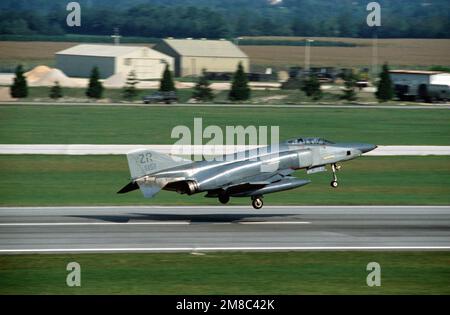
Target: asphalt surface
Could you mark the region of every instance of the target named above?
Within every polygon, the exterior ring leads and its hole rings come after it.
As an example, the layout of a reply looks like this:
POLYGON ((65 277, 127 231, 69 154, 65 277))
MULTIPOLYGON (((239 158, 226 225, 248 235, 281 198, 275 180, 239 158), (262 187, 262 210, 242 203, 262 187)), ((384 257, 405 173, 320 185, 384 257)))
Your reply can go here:
POLYGON ((277 206, 254 210, 250 207, 219 206, 215 207, 131 207, 54 207, 0 208, 0 253, 103 252, 144 252, 234 250, 263 251, 298 250, 450 250, 450 206, 441 207, 433 206, 426 207, 416 206, 395 207, 373 206, 338 206, 334 207, 322 206, 311 207, 277 206))
POLYGON ((400 109, 404 110, 429 109, 450 109, 450 103, 430 104, 421 103, 413 104, 401 104, 387 103, 382 105, 378 104, 316 104, 237 104, 190 104, 180 103, 168 105, 166 104, 143 104, 142 102, 136 103, 107 103, 93 102, 89 103, 73 102, 35 102, 13 101, 8 101, 4 102, 0 102, 0 106, 5 105, 13 105, 62 106, 116 106, 147 107, 216 107, 220 107, 253 108, 324 108, 347 109, 400 109))

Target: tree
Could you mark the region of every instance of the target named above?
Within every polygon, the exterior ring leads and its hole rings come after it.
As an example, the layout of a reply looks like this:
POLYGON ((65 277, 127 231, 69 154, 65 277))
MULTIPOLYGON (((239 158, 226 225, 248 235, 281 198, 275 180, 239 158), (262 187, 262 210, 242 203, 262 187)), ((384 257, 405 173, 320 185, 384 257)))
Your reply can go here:
POLYGON ((394 91, 393 84, 390 77, 388 65, 384 64, 382 68, 382 70, 379 77, 379 81, 377 85, 377 90, 375 93, 375 95, 379 101, 380 102, 385 102, 392 99, 394 96, 394 91))
POLYGON ((316 75, 312 74, 308 78, 303 80, 301 88, 302 92, 303 90, 307 96, 313 98, 314 100, 318 100, 323 97, 322 96, 322 92, 320 83, 316 75))
POLYGON ((17 65, 15 73, 15 77, 12 85, 10 88, 10 95, 14 98, 24 98, 28 96, 28 88, 22 65, 17 65))
POLYGON ((60 87, 58 80, 57 82, 56 80, 54 85, 50 90, 49 97, 53 99, 58 99, 62 97, 62 92, 61 85, 60 87))
POLYGON ((233 77, 233 80, 230 92, 228 98, 232 101, 244 101, 249 99, 251 91, 248 85, 248 79, 243 67, 242 63, 239 63, 238 68, 233 77))
POLYGON ((99 67, 94 67, 91 72, 89 83, 86 93, 87 96, 91 98, 100 99, 102 96, 104 88, 103 88, 102 84, 99 80, 100 78, 100 74, 98 68, 99 67))
POLYGON ((131 70, 127 78, 126 84, 123 90, 122 94, 124 99, 131 101, 135 99, 137 95, 137 91, 136 86, 139 82, 139 81, 136 76, 135 71, 131 70))
POLYGON ((355 91, 357 84, 358 78, 356 74, 352 70, 343 75, 344 85, 343 94, 341 98, 349 101, 353 101, 357 99, 357 96, 355 91))
POLYGON ((252 35, 252 30, 249 22, 249 18, 248 18, 250 14, 249 11, 245 10, 241 12, 237 18, 235 25, 234 36, 252 35))
POLYGON ((164 72, 162 78, 160 82, 160 89, 158 89, 162 92, 167 92, 174 91, 176 90, 172 75, 171 70, 170 72, 170 67, 167 63, 164 72))
POLYGON ((192 97, 197 100, 200 101, 212 101, 214 98, 214 94, 212 93, 212 89, 210 88, 210 84, 206 77, 205 69, 203 69, 202 74, 199 79, 194 89, 194 91, 192 97))
MULTIPOLYGON (((114 27, 120 27, 123 35, 161 38, 171 36, 183 38, 187 37, 202 38, 226 38, 232 36, 256 35, 343 36, 371 37, 373 31, 366 23, 367 13, 360 4, 364 1, 298 0, 284 0, 282 6, 267 6, 268 1, 230 0, 154 0, 150 1, 136 0, 115 0, 113 5, 107 5, 112 1, 104 0, 91 1, 83 0, 82 3, 98 3, 98 5, 89 5, 89 9, 83 12, 83 27, 76 33, 83 34, 102 35, 109 34, 114 27)), ((383 27, 378 30, 380 37, 403 38, 448 38, 448 0, 425 1, 421 0, 397 1, 386 1, 381 1, 383 9, 383 27), (432 3, 423 10, 424 3, 432 3)), ((0 34, 34 35, 39 34, 43 35, 58 34, 71 31, 66 24, 66 16, 62 1, 54 0, 1 0, 0 5, 0 34)), ((275 4, 280 1, 270 1, 275 4)))

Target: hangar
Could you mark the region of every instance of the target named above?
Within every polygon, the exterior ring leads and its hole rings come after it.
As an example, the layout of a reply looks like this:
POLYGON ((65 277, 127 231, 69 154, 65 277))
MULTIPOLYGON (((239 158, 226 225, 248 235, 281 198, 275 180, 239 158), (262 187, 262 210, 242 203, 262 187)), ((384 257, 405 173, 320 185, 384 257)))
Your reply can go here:
POLYGON ((392 81, 395 86, 397 96, 402 100, 414 100, 418 98, 430 103, 434 100, 442 100, 447 101, 450 97, 450 73, 435 71, 409 70, 391 70, 390 73, 392 81))
POLYGON ((98 67, 102 79, 107 78, 115 74, 120 73, 127 75, 130 71, 134 70, 138 79, 157 79, 161 78, 166 64, 169 64, 172 70, 174 65, 174 59, 171 57, 159 52, 143 46, 100 45, 88 44, 80 44, 56 53, 56 67, 61 70, 70 77, 89 77, 91 71, 94 66, 98 67))
POLYGON ((393 82, 395 84, 418 85, 423 84, 446 85, 450 86, 450 73, 446 73, 438 71, 433 71, 411 70, 389 70, 393 82))
POLYGON ((175 61, 175 76, 179 77, 186 76, 195 76, 200 74, 204 68, 208 72, 222 73, 235 72, 240 61, 244 68, 245 72, 249 72, 250 65, 249 58, 246 54, 230 41, 224 40, 188 39, 173 39, 169 38, 163 40, 154 47, 154 49, 173 57, 175 61))

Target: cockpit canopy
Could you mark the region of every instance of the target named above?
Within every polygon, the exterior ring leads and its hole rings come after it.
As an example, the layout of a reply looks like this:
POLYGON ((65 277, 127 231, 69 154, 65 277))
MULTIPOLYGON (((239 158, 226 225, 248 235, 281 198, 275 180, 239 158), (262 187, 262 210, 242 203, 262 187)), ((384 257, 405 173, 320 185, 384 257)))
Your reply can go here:
POLYGON ((326 145, 333 144, 333 142, 327 140, 322 138, 297 138, 295 139, 290 139, 286 141, 287 144, 291 144, 308 145, 326 145))

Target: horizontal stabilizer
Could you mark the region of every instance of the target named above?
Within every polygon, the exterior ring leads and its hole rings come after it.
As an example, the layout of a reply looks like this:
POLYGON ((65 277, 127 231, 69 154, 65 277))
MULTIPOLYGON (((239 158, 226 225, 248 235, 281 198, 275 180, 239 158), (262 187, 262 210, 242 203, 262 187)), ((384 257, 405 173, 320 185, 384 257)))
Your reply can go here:
POLYGON ((139 187, 137 183, 133 181, 129 183, 116 193, 121 194, 122 194, 139 189, 139 187))
POLYGON ((116 193, 121 194, 122 194, 139 189, 140 189, 143 194, 145 198, 151 198, 158 193, 161 189, 160 185, 157 184, 159 183, 153 182, 145 182, 139 183, 135 181, 132 181, 125 186, 119 191, 116 193))

